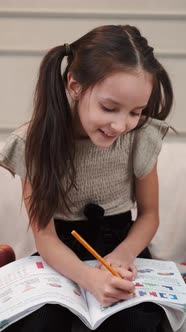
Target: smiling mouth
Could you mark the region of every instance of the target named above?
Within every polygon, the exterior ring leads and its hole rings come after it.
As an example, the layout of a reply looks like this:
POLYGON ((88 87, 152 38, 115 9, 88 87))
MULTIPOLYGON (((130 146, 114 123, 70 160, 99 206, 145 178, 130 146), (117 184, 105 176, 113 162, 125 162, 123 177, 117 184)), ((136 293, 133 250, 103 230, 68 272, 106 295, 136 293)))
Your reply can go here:
POLYGON ((117 137, 117 134, 114 134, 108 133, 100 129, 99 129, 101 133, 107 137, 113 138, 117 137))

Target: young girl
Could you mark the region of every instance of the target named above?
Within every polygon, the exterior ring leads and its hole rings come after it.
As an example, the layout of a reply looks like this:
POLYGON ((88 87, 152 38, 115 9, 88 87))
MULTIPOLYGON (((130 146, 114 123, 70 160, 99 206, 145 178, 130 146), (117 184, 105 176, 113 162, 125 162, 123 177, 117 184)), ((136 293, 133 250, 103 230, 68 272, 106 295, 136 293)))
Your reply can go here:
MULTIPOLYGON (((107 306, 130 297, 134 289, 132 281, 137 273, 134 262, 136 256, 151 258, 147 248, 158 227, 158 191, 157 160, 161 147, 162 139, 168 128, 164 121, 170 112, 173 96, 171 85, 168 75, 163 67, 154 56, 153 49, 141 35, 138 29, 129 25, 121 26, 108 25, 94 29, 70 45, 66 44, 53 48, 44 58, 41 64, 34 102, 34 111, 31 121, 14 132, 10 137, 2 154, 5 163, 22 177, 24 199, 29 216, 38 252, 55 270, 73 280, 93 294, 101 304, 107 306), (100 264, 95 267, 88 266, 82 261, 94 258, 70 235, 73 229, 77 230, 104 258, 124 279, 120 279, 114 276, 100 264), (135 203, 137 207, 137 218, 134 223, 131 219, 131 211, 135 203), (61 63, 66 56, 67 62, 66 68, 61 75, 61 63)), ((147 303, 120 312, 110 317, 96 331, 114 331, 151 332, 160 331, 161 311, 158 306, 147 303)), ((6 329, 7 332, 14 331, 71 331, 71 327, 73 314, 65 308, 50 303, 6 329)))

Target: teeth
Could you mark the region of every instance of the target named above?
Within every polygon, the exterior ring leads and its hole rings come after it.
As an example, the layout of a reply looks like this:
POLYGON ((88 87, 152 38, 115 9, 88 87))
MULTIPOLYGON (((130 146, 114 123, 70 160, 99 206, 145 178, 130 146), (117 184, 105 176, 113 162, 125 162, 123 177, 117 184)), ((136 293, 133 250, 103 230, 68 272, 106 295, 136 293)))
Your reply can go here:
POLYGON ((113 137, 117 135, 112 135, 103 131, 103 133, 107 135, 108 136, 113 137))

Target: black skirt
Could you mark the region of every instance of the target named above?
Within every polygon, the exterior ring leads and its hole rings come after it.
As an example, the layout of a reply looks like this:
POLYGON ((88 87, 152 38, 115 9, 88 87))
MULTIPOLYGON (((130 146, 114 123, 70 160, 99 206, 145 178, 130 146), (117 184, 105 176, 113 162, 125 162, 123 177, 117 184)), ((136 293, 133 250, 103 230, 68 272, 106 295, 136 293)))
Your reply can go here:
MULTIPOLYGON (((126 237, 129 231, 133 224, 131 213, 131 211, 112 216, 96 215, 93 209, 93 205, 91 203, 91 212, 86 220, 76 221, 69 221, 59 220, 55 219, 55 226, 58 237, 71 249, 72 249, 81 260, 90 260, 95 258, 71 235, 72 230, 76 230, 101 256, 105 256, 114 250, 126 237)), ((138 257, 151 258, 151 257, 148 247, 140 253, 138 257)))

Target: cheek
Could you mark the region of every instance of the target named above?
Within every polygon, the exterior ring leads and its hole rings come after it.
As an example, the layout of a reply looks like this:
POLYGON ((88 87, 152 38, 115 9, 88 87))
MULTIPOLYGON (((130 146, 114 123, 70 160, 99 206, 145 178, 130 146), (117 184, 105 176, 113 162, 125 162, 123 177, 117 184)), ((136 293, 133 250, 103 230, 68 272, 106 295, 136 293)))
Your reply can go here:
POLYGON ((87 123, 89 119, 89 112, 87 103, 83 102, 82 102, 78 105, 78 109, 77 109, 79 117, 81 124, 87 123))
POLYGON ((107 117, 102 114, 98 109, 94 108, 88 108, 82 115, 82 121, 87 123, 86 124, 90 127, 99 127, 101 125, 105 124, 107 117))
POLYGON ((130 118, 130 119, 128 123, 128 130, 131 130, 135 128, 138 124, 139 123, 140 117, 134 117, 130 118))

